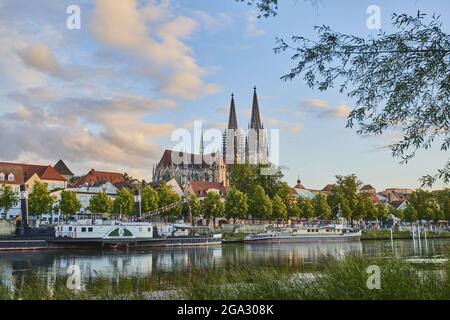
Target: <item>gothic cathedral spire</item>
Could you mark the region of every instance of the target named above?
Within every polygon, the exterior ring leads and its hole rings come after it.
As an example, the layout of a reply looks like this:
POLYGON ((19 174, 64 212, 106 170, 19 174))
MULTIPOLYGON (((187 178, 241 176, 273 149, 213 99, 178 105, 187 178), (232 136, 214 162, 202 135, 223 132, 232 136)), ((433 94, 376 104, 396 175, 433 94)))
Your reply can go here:
POLYGON ((263 128, 260 115, 259 108, 258 100, 256 90, 256 86, 254 87, 253 100, 251 116, 250 129, 254 129, 258 131, 263 128))
POLYGON ((234 98, 234 94, 232 94, 231 97, 230 113, 229 116, 228 129, 232 129, 237 130, 238 128, 236 112, 234 98))

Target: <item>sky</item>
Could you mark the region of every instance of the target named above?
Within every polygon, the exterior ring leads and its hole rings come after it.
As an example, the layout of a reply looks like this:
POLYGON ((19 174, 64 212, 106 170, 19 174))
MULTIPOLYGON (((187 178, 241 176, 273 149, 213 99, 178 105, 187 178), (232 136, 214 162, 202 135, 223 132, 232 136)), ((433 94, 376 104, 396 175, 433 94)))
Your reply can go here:
POLYGON ((368 36, 378 32, 367 27, 368 7, 376 4, 380 9, 382 30, 389 32, 391 13, 438 13, 442 15, 443 29, 449 33, 450 5, 445 0, 386 1, 344 0, 340 1, 322 0, 315 6, 306 0, 281 0, 279 15, 273 18, 258 19, 256 8, 231 0, 85 0, 0 0, 0 160, 46 164, 53 164, 62 158, 76 174, 82 175, 92 168, 97 170, 126 172, 138 178, 150 180, 153 165, 158 162, 164 149, 171 149, 177 144, 170 136, 179 129, 193 130, 193 121, 202 121, 204 128, 224 128, 227 124, 231 92, 235 97, 238 122, 241 128, 247 128, 250 118, 253 88, 257 87, 261 116, 266 129, 280 129, 280 164, 287 181, 293 186, 299 176, 306 188, 318 189, 335 180, 334 175, 356 174, 360 180, 381 190, 388 187, 420 187, 419 178, 443 166, 448 156, 436 143, 430 150, 421 151, 406 165, 401 165, 386 146, 402 137, 398 132, 389 132, 381 136, 371 137, 357 135, 356 130, 346 128, 346 117, 354 105, 348 97, 334 90, 322 92, 310 90, 300 78, 287 83, 280 79, 293 65, 288 54, 274 54, 276 36, 287 39, 294 34, 315 39, 314 25, 327 25, 340 32, 368 36), (73 12, 66 9, 73 4, 80 7, 80 29, 67 29, 67 20, 73 12))

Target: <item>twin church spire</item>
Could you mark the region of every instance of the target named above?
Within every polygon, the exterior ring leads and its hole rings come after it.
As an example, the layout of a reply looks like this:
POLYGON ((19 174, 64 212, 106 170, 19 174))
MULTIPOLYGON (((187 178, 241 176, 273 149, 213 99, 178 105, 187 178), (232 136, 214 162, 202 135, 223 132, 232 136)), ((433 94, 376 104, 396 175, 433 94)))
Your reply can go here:
MULTIPOLYGON (((254 87, 253 98, 251 116, 251 120, 249 126, 250 129, 261 130, 259 129, 264 129, 262 124, 261 119, 259 108, 258 99, 256 90, 256 86, 254 87)), ((228 128, 229 129, 237 130, 238 128, 235 103, 234 97, 234 93, 231 96, 231 101, 229 117, 228 128)))
POLYGON ((231 100, 228 126, 224 133, 223 140, 223 155, 227 164, 246 163, 258 163, 267 159, 268 152, 266 144, 266 140, 263 132, 264 128, 261 119, 256 89, 256 85, 254 88, 251 116, 250 122, 248 126, 249 131, 239 130, 237 120, 234 94, 231 95, 231 100))

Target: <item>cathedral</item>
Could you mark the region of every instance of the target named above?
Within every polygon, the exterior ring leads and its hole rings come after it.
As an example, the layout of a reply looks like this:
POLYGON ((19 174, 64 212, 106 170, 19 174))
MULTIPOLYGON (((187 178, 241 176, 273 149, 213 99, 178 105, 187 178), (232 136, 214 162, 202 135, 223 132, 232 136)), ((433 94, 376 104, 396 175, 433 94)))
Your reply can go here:
POLYGON ((222 149, 216 153, 204 154, 203 139, 203 134, 200 143, 200 154, 194 154, 169 150, 165 150, 161 159, 157 165, 153 167, 153 181, 167 181, 174 178, 182 187, 189 181, 202 181, 217 182, 229 187, 229 182, 228 173, 233 165, 245 163, 254 164, 260 163, 264 164, 268 164, 268 151, 267 136, 261 118, 259 108, 258 99, 255 86, 254 90, 250 123, 245 131, 238 126, 234 96, 232 93, 227 129, 224 130, 222 137, 222 149), (173 160, 178 157, 178 161, 173 160))

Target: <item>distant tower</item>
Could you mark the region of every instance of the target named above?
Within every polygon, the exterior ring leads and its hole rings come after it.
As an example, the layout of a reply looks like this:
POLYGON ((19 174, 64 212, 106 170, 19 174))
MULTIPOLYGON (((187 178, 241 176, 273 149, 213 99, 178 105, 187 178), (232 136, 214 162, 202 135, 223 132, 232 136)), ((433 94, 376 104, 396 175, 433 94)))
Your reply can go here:
POLYGON ((248 138, 246 141, 246 162, 251 163, 268 163, 268 154, 267 139, 263 123, 261 122, 261 118, 259 108, 258 99, 255 85, 253 95, 253 101, 252 105, 251 120, 249 126, 249 131, 248 138))
POLYGON ((244 160, 243 144, 242 139, 243 136, 238 127, 236 112, 234 97, 234 94, 231 95, 231 100, 229 117, 228 126, 223 135, 223 143, 222 152, 223 158, 227 165, 232 165, 238 163, 241 159, 244 160))

